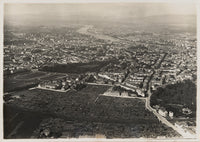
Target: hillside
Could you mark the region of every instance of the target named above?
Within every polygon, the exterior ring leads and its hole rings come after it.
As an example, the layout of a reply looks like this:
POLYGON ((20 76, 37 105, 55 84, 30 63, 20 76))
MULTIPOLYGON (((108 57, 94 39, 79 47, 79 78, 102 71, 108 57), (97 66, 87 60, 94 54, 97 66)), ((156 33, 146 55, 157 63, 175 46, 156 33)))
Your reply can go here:
POLYGON ((183 115, 181 112, 182 108, 190 108, 188 109, 192 110, 192 116, 195 116, 196 110, 196 86, 193 82, 189 80, 185 80, 184 82, 180 82, 175 84, 169 85, 168 85, 164 88, 159 88, 155 91, 153 93, 151 97, 151 106, 153 106, 158 105, 166 108, 166 109, 175 111, 175 115, 183 115))

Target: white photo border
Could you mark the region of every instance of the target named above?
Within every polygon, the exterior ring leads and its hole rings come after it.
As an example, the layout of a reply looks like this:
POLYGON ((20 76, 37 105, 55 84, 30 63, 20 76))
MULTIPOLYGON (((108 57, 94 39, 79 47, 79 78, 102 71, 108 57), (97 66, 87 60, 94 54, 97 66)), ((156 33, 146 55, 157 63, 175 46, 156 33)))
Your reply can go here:
POLYGON ((187 141, 195 142, 199 142, 200 140, 200 48, 200 0, 0 0, 0 92, 1 96, 0 103, 0 141, 5 142, 75 142, 73 141, 82 142, 94 142, 92 141, 99 142, 109 141, 122 142, 120 141, 127 142, 137 141, 142 142, 172 142, 170 141, 177 142, 189 142, 187 141), (6 4, 7 3, 47 3, 99 3, 189 3, 194 4, 196 5, 197 25, 196 23, 197 29, 197 109, 196 124, 197 122, 196 130, 197 138, 193 139, 176 138, 170 139, 171 138, 163 139, 140 138, 120 139, 113 139, 91 138, 85 138, 57 139, 4 139, 3 136, 3 124, 4 126, 3 119, 3 40, 4 12, 4 4, 6 4))

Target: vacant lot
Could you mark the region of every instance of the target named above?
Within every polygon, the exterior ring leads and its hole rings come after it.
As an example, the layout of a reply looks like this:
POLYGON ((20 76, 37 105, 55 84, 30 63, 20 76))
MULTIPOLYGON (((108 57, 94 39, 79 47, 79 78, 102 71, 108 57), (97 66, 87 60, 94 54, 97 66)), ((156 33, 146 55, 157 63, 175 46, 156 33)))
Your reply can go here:
POLYGON ((55 117, 50 119, 45 119, 41 124, 38 129, 34 132, 36 137, 39 135, 40 130, 44 129, 46 123, 50 129, 55 129, 55 127, 59 127, 59 132, 62 133, 63 137, 77 137, 83 135, 89 135, 102 134, 109 138, 120 137, 145 137, 168 136, 175 136, 179 135, 171 129, 160 123, 154 115, 145 109, 145 105, 143 100, 137 99, 118 98, 103 96, 98 95, 105 92, 109 87, 107 86, 96 86, 90 85, 80 91, 70 91, 66 93, 54 92, 43 90, 36 89, 36 90, 23 91, 12 94, 20 96, 20 98, 8 103, 8 105, 15 105, 26 110, 33 111, 44 112, 49 113, 55 117), (57 123, 57 118, 60 120, 57 123))

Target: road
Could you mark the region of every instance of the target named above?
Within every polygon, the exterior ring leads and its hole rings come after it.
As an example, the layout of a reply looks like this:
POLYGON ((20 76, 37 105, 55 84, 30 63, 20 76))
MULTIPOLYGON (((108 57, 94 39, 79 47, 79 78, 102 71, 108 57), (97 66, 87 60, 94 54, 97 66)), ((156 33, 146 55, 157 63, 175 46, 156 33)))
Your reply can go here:
POLYGON ((118 98, 123 98, 136 99, 146 100, 147 99, 143 97, 139 97, 129 96, 117 96, 106 94, 100 94, 100 96, 106 96, 118 98))
POLYGON ((114 85, 107 84, 97 83, 85 83, 89 85, 104 86, 108 86, 113 87, 114 85))
POLYGON ((164 117, 158 113, 157 112, 157 111, 150 106, 150 99, 152 94, 150 90, 151 87, 150 86, 151 79, 152 79, 155 73, 155 69, 156 69, 160 68, 160 66, 164 60, 167 55, 167 53, 165 54, 164 55, 158 64, 154 69, 152 74, 151 75, 149 79, 148 83, 147 87, 148 86, 147 90, 148 97, 146 98, 145 107, 157 117, 160 122, 161 120, 161 122, 169 127, 170 127, 177 132, 184 138, 195 138, 195 135, 190 133, 186 131, 182 128, 179 127, 179 128, 174 125, 170 122, 164 117))
POLYGON ((61 92, 65 93, 69 91, 70 89, 65 90, 61 90, 51 89, 43 87, 36 87, 32 88, 29 88, 29 90, 39 89, 53 91, 57 92, 61 92))
MULTIPOLYGON (((177 132, 184 138, 193 138, 197 137, 193 134, 192 134, 180 127, 177 127, 170 122, 164 117, 158 113, 157 112, 157 111, 150 106, 150 100, 152 93, 151 95, 150 86, 151 88, 150 84, 153 77, 155 73, 155 70, 159 68, 162 63, 167 55, 168 54, 164 54, 164 55, 158 63, 158 64, 153 70, 153 72, 149 78, 147 85, 148 86, 147 90, 148 97, 144 98, 145 100, 145 107, 157 117, 159 121, 168 126, 169 127, 170 127, 177 132)), ((127 89, 132 90, 132 88, 130 88, 127 86, 125 86, 120 83, 118 84, 116 84, 122 87, 125 87, 127 89)), ((99 76, 107 79, 109 78, 104 75, 99 76)))
MULTIPOLYGON (((145 99, 145 105, 146 109, 147 109, 151 112, 157 117, 160 122, 168 126, 169 127, 170 127, 177 132, 184 138, 195 138, 195 135, 188 132, 182 128, 177 127, 170 122, 164 117, 158 113, 157 112, 157 111, 150 106, 150 100, 152 93, 151 95, 150 86, 148 90, 147 94, 148 92, 148 97, 144 98, 145 97, 132 97, 116 96, 111 95, 105 94, 107 95, 103 95, 101 96, 117 97, 125 98, 140 99, 145 99)), ((127 87, 126 88, 126 89, 130 89, 131 91, 131 88, 127 87)), ((99 97, 95 100, 95 102, 97 101, 99 97)))
POLYGON ((183 138, 195 138, 195 135, 190 133, 186 131, 182 128, 179 128, 174 125, 171 123, 165 118, 158 113, 157 112, 157 111, 150 106, 150 98, 152 94, 151 93, 149 88, 148 93, 148 97, 146 98, 145 107, 155 115, 159 120, 160 121, 164 124, 168 126, 169 127, 170 127, 180 134, 183 138))

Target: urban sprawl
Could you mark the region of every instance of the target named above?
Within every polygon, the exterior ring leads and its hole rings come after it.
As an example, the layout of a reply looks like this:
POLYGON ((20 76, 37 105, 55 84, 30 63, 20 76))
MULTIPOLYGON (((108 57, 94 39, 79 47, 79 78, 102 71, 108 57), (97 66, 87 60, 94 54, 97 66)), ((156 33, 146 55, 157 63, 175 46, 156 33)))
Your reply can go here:
MULTIPOLYGON (((78 25, 73 27, 56 27, 52 28, 44 26, 39 27, 29 30, 25 29, 21 30, 11 28, 7 30, 4 39, 4 74, 5 82, 7 77, 16 79, 23 75, 30 74, 36 75, 35 80, 28 82, 30 85, 27 89, 32 90, 36 89, 62 93, 73 91, 80 91, 89 85, 100 86, 107 86, 110 88, 98 95, 108 97, 134 99, 140 99, 145 101, 146 109, 153 113, 158 119, 162 123, 170 127, 184 137, 192 137, 195 133, 195 125, 188 122, 193 111, 190 107, 185 104, 178 110, 184 115, 180 116, 184 121, 178 121, 176 113, 173 109, 169 109, 161 105, 151 103, 151 98, 158 89, 184 82, 189 80, 196 85, 196 75, 197 71, 196 62, 196 39, 195 35, 189 32, 162 32, 128 31, 124 32, 119 29, 114 31, 112 29, 104 31, 97 27, 90 25, 82 26, 78 25), (50 77, 57 75, 59 77, 50 77)), ((13 104, 22 97, 15 95, 5 100, 5 104, 13 104)), ((51 129, 45 129, 39 134, 45 137, 49 137, 51 129)), ((9 88, 5 86, 4 90, 5 96, 11 92, 16 91, 14 87, 9 88)), ((96 103, 99 98, 95 98, 96 103)))

